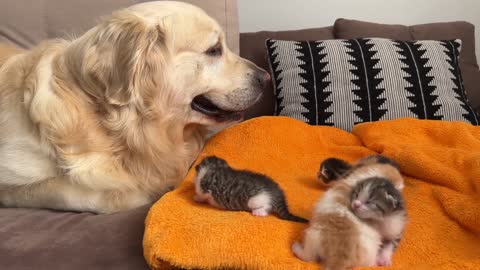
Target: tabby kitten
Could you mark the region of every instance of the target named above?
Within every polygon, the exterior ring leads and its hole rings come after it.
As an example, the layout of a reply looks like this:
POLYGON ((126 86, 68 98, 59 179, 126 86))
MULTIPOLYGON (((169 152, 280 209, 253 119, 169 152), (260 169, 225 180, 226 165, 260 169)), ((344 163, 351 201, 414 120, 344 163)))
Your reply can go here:
POLYGON ((271 212, 276 213, 280 219, 305 223, 309 220, 291 214, 288 209, 285 196, 278 184, 266 176, 245 170, 236 170, 230 167, 226 161, 215 156, 209 156, 202 160, 196 167, 195 189, 196 193, 194 200, 198 202, 206 202, 215 207, 229 210, 244 211, 251 211, 254 216, 266 216, 271 212))
POLYGON ((375 228, 379 232, 382 237, 382 244, 377 256, 377 265, 382 266, 390 266, 392 263, 392 257, 402 237, 403 231, 407 221, 407 216, 402 195, 387 178, 376 177, 372 177, 358 183, 352 190, 350 199, 352 212, 358 217, 375 228))

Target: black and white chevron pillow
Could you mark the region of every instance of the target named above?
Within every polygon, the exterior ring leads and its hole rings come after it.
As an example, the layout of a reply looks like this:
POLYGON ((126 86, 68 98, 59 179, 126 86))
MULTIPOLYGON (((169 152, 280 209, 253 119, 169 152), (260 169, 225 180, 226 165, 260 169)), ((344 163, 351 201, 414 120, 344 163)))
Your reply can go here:
POLYGON ((290 116, 313 125, 330 125, 349 131, 358 123, 409 117, 438 120, 463 121, 478 125, 477 115, 468 104, 458 63, 461 44, 461 40, 437 41, 422 41, 408 42, 377 38, 362 39, 311 41, 294 41, 266 40, 268 56, 273 76, 276 100, 276 115, 290 116))

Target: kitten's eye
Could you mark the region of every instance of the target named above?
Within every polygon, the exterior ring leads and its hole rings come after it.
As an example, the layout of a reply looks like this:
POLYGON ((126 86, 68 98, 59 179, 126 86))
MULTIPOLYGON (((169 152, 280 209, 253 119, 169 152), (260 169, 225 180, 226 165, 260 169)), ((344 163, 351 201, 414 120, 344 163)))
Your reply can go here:
POLYGON ((221 56, 223 52, 222 47, 223 46, 219 43, 210 48, 206 51, 205 52, 206 55, 211 56, 221 56))
POLYGON ((372 208, 378 208, 378 205, 375 203, 370 201, 366 201, 368 202, 365 202, 365 204, 372 208))

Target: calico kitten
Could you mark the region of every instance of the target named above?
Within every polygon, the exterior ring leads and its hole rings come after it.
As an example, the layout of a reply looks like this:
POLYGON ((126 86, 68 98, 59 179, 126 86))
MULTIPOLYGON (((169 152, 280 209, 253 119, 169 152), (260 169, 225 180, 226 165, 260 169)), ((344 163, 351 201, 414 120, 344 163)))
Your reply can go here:
POLYGON ((377 256, 377 265, 382 266, 390 266, 392 263, 392 256, 402 237, 403 231, 407 221, 407 216, 402 195, 388 179, 377 177, 372 177, 358 183, 353 189, 350 196, 352 212, 358 217, 375 228, 379 232, 382 237, 382 244, 377 256))
POLYGON ((403 188, 403 179, 396 164, 384 156, 368 156, 351 165, 347 162, 337 159, 329 159, 327 163, 323 162, 319 172, 319 177, 324 181, 333 185, 317 203, 309 226, 305 231, 302 245, 298 241, 292 245, 292 250, 297 257, 305 261, 321 261, 327 270, 342 270, 362 266, 377 266, 380 261, 380 246, 383 250, 383 239, 382 232, 375 226, 358 217, 351 208, 352 202, 351 198, 353 189, 361 182, 372 177, 381 177, 387 179, 398 189, 403 188))
POLYGON ((285 196, 278 184, 266 176, 245 170, 236 170, 230 167, 225 160, 219 158, 214 156, 209 156, 201 161, 195 168, 197 175, 195 179, 195 186, 196 194, 193 199, 198 202, 206 202, 215 207, 229 210, 244 211, 251 211, 254 216, 266 216, 271 212, 276 213, 281 219, 305 223, 309 221, 291 214, 288 209, 285 196))
POLYGON ((403 178, 400 173, 400 167, 398 163, 392 159, 382 155, 371 155, 360 159, 357 163, 352 165, 346 161, 336 158, 328 158, 321 163, 317 176, 320 180, 327 184, 331 184, 333 181, 350 176, 351 173, 356 175, 352 178, 357 178, 357 180, 361 180, 370 176, 372 177, 384 175, 393 183, 398 190, 402 190, 404 186, 403 178))
POLYGON ((321 262, 325 270, 344 270, 356 267, 372 267, 377 265, 377 256, 379 248, 382 243, 382 238, 375 228, 364 222, 355 215, 350 209, 350 194, 352 190, 352 186, 343 181, 336 181, 331 188, 327 190, 323 196, 316 204, 309 226, 304 232, 303 239, 303 243, 295 242, 292 246, 293 253, 301 260, 311 262, 321 262))

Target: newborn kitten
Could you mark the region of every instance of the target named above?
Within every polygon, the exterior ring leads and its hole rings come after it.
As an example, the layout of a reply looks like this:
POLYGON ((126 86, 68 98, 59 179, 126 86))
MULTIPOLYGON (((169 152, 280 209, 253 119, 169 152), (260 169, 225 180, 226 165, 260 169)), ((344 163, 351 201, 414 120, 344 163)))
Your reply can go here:
POLYGON ((324 183, 328 184, 335 180, 339 178, 353 166, 350 164, 340 159, 334 158, 330 158, 325 160, 321 163, 319 171, 317 175, 317 177, 323 181, 324 183))
POLYGON ((394 184, 397 189, 403 188, 403 179, 395 163, 382 156, 369 156, 358 161, 355 165, 351 165, 344 161, 336 159, 329 159, 326 167, 323 162, 318 176, 333 185, 324 195, 317 204, 309 226, 305 231, 303 245, 297 242, 292 245, 292 250, 296 256, 305 261, 321 261, 327 270, 341 270, 363 266, 377 266, 380 248, 384 239, 379 229, 357 216, 352 210, 351 206, 352 202, 351 197, 352 192, 358 183, 372 177, 382 177, 394 184))
MULTIPOLYGON (((368 222, 379 231, 383 238, 383 243, 378 255, 378 265, 390 265, 392 256, 394 251, 398 245, 401 238, 402 232, 407 220, 402 196, 398 190, 403 189, 403 179, 396 179, 396 174, 391 172, 386 174, 393 176, 390 180, 397 184, 396 191, 391 189, 392 185, 388 185, 383 181, 388 181, 388 179, 378 182, 390 187, 390 193, 394 198, 401 202, 400 209, 396 209, 392 215, 385 215, 384 219, 377 218, 374 223, 371 218, 368 222)), ((374 155, 361 159, 356 165, 351 165, 347 162, 340 159, 332 158, 327 159, 321 164, 318 176, 325 183, 329 184, 338 179, 347 176, 357 169, 363 167, 368 164, 385 164, 384 169, 385 172, 395 170, 399 171, 399 165, 393 160, 381 155, 374 155)), ((356 190, 361 190, 371 185, 358 184, 356 190)), ((363 190, 368 193, 369 189, 363 190)))
POLYGON ((309 221, 305 219, 291 214, 288 209, 285 196, 278 184, 266 176, 245 170, 236 170, 230 167, 225 160, 213 156, 204 159, 195 167, 197 174, 195 180, 195 186, 196 194, 193 199, 198 202, 206 202, 215 207, 229 210, 246 211, 251 211, 254 216, 266 216, 271 212, 276 213, 281 219, 305 223, 309 221))
POLYGON ((350 177, 354 173, 358 181, 366 178, 369 176, 373 177, 383 175, 393 183, 398 190, 402 190, 404 186, 403 178, 400 173, 400 165, 395 161, 382 155, 371 155, 361 159, 355 164, 352 165, 343 160, 335 158, 328 158, 321 163, 317 177, 326 184, 331 184, 332 182, 342 178, 350 177))
POLYGON ((303 238, 303 243, 295 242, 292 246, 292 250, 295 255, 303 261, 314 262, 321 262, 325 270, 344 270, 356 267, 372 267, 377 265, 377 254, 382 242, 382 237, 374 228, 357 217, 350 209, 350 195, 352 190, 352 186, 343 181, 334 182, 332 187, 328 189, 320 200, 315 206, 313 216, 310 221, 309 227, 305 230, 303 238))
POLYGON ((404 205, 404 201, 400 191, 396 189, 392 183, 387 179, 379 177, 372 177, 358 183, 353 189, 351 193, 351 209, 355 215, 375 228, 379 232, 382 237, 382 245, 377 255, 377 265, 382 266, 390 266, 392 263, 392 256, 400 241, 407 221, 406 211, 404 205))

